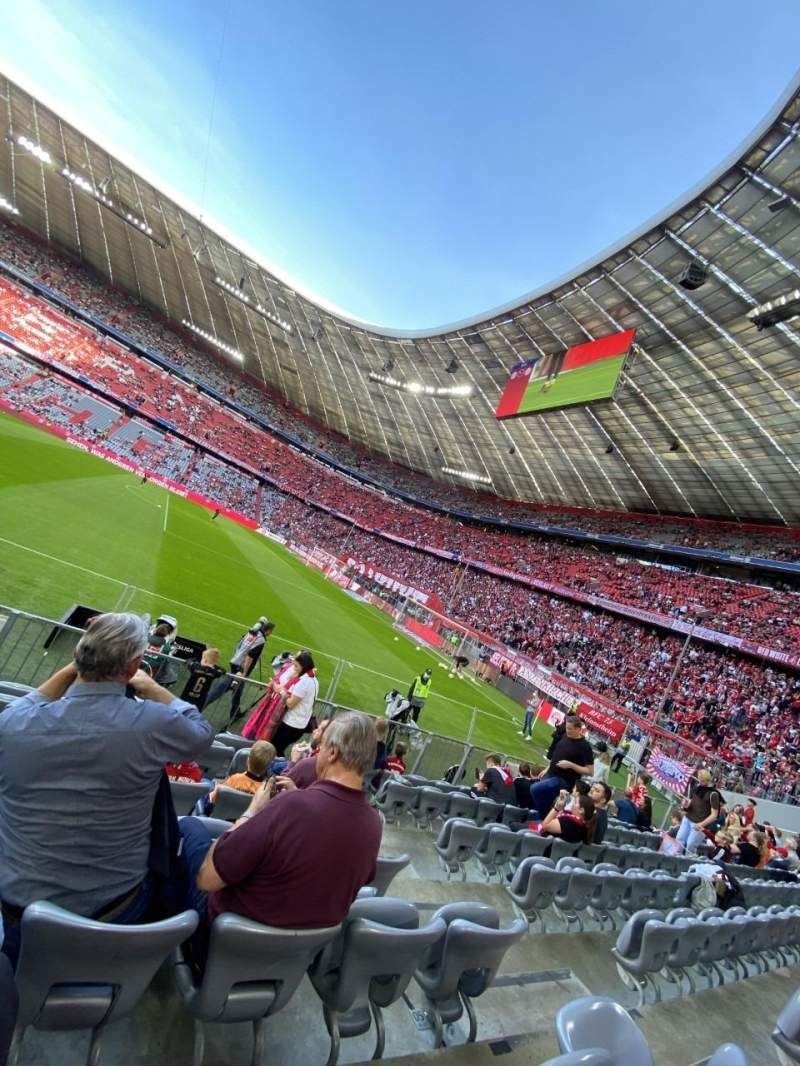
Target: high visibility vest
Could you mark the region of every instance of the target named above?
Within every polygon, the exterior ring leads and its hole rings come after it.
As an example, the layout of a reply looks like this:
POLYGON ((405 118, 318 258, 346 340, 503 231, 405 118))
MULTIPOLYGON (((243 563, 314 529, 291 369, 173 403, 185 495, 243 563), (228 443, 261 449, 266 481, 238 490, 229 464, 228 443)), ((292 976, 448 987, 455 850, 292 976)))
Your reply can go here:
POLYGON ((423 699, 427 699, 431 686, 431 679, 426 683, 423 682, 419 674, 414 681, 413 696, 423 699))

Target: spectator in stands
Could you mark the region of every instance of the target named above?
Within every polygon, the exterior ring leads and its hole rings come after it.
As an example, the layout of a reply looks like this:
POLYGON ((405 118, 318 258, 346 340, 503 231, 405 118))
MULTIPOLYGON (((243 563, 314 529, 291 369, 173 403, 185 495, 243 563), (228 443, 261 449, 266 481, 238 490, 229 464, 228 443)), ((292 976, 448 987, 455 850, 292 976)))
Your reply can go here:
POLYGON ((760 829, 747 828, 737 842, 732 844, 730 849, 735 862, 753 868, 758 868, 766 866, 770 856, 770 850, 767 835, 760 829))
POLYGON ((412 719, 414 723, 418 723, 419 718, 428 698, 431 686, 432 669, 428 668, 420 674, 416 676, 413 680, 410 686, 407 697, 410 703, 412 719))
POLYGON ((310 745, 297 745, 291 750, 302 749, 304 754, 284 774, 299 788, 305 788, 317 781, 317 756, 320 750, 325 732, 333 720, 332 717, 321 721, 312 732, 310 745))
POLYGON ((268 775, 270 767, 276 757, 276 750, 274 745, 267 741, 258 741, 248 751, 245 771, 235 773, 229 776, 213 789, 208 798, 212 806, 216 801, 220 787, 225 787, 252 794, 262 787, 268 775))
POLYGON ((593 770, 593 755, 591 747, 583 735, 583 721, 576 715, 567 715, 565 719, 565 735, 553 745, 549 765, 531 787, 531 797, 532 807, 540 816, 551 809, 556 798, 561 790, 571 791, 580 776, 590 776, 593 770))
POLYGON ((199 711, 203 709, 213 682, 224 675, 224 671, 219 666, 219 651, 215 648, 207 648, 203 651, 200 661, 190 660, 187 664, 189 675, 180 698, 195 705, 199 711))
POLYGON ((637 811, 636 826, 644 831, 650 829, 652 824, 652 802, 648 790, 650 782, 650 776, 645 773, 639 772, 629 778, 630 797, 637 811))
POLYGON ((514 803, 515 797, 514 781, 512 775, 502 762, 502 758, 499 754, 493 753, 485 757, 485 770, 475 787, 475 791, 483 797, 502 804, 509 803, 514 803))
POLYGON ((21 910, 34 900, 49 900, 76 913, 120 924, 135 924, 146 916, 155 895, 155 880, 148 871, 154 803, 166 763, 199 757, 213 742, 213 728, 193 705, 177 698, 139 669, 148 639, 147 624, 134 614, 105 614, 95 617, 77 644, 74 662, 60 670, 35 691, 12 702, 0 717, 0 892, 5 933, 3 950, 14 961, 19 950, 21 910), (128 684, 140 699, 126 695, 128 684))
POLYGON ((541 832, 546 835, 561 836, 566 842, 578 844, 595 842, 596 822, 596 815, 594 803, 589 796, 581 795, 576 805, 569 811, 565 810, 568 795, 563 791, 555 800, 552 808, 542 821, 541 832))
POLYGON ((753 824, 755 820, 757 801, 751 797, 746 800, 746 805, 743 812, 743 819, 745 826, 749 826, 753 824))
POLYGON ((639 811, 633 802, 630 794, 630 790, 626 790, 624 795, 617 797, 615 802, 616 810, 616 818, 627 825, 636 826, 639 814, 639 811))
POLYGON ((299 668, 294 656, 289 653, 284 653, 273 660, 273 676, 269 682, 264 696, 256 703, 242 729, 242 736, 248 739, 260 739, 271 740, 274 736, 286 708, 286 697, 283 692, 299 677, 299 668))
MULTIPOLYGON (((364 714, 349 712, 334 718, 326 731, 317 757, 318 781, 301 791, 287 778, 272 778, 273 787, 256 791, 247 812, 214 843, 201 821, 189 817, 180 822, 190 883, 189 901, 211 924, 219 913, 234 912, 266 925, 296 929, 331 926, 343 921, 359 889, 374 879, 382 825, 378 813, 369 806, 362 784, 363 775, 372 769, 375 753, 374 722, 364 714)), ((196 944, 202 958, 203 944, 196 944)))
POLYGON ((526 741, 530 741, 532 737, 532 730, 535 712, 531 701, 525 708, 524 717, 522 729, 518 732, 526 741))
POLYGON ((594 802, 596 819, 593 843, 599 844, 603 842, 607 830, 608 818, 608 805, 612 796, 612 790, 606 782, 596 780, 591 786, 588 797, 594 802))
POLYGON ((278 684, 274 686, 277 693, 285 698, 285 710, 279 725, 273 736, 273 741, 279 755, 283 755, 284 750, 309 731, 319 687, 313 658, 308 650, 303 649, 295 656, 294 661, 298 669, 297 676, 284 685, 278 684))
POLYGON ((595 781, 608 782, 610 770, 610 757, 606 741, 600 741, 595 747, 595 753, 593 771, 592 777, 595 781))
POLYGON ((393 754, 388 757, 385 766, 386 769, 394 773, 402 775, 406 773, 406 768, 405 757, 407 753, 407 748, 404 743, 398 742, 394 750, 393 754))
POLYGON ((630 748, 630 741, 627 737, 623 737, 616 747, 610 763, 610 770, 618 773, 630 748))
POLYGON ((375 720, 376 742, 376 752, 375 769, 382 770, 385 766, 388 755, 387 746, 387 738, 390 726, 389 720, 385 718, 379 718, 375 720))
POLYGON ((229 674, 214 684, 207 699, 206 705, 213 703, 233 687, 234 693, 231 701, 230 718, 231 722, 240 716, 240 703, 244 685, 236 679, 249 677, 259 661, 267 640, 274 630, 275 624, 265 616, 261 616, 239 640, 230 661, 229 674))
POLYGON ((174 684, 178 676, 177 666, 168 658, 172 653, 173 646, 178 633, 178 623, 176 618, 167 614, 161 614, 150 629, 149 634, 148 648, 145 653, 144 660, 150 668, 151 675, 164 687, 174 684))
POLYGON ((514 781, 515 805, 526 810, 531 808, 531 787, 533 783, 532 770, 529 763, 524 762, 519 765, 519 775, 514 781))
POLYGON ((716 821, 719 816, 721 801, 720 793, 713 787, 713 779, 709 770, 702 768, 696 774, 697 784, 691 789, 689 797, 683 804, 684 816, 676 838, 687 852, 695 852, 704 839, 703 830, 716 821))

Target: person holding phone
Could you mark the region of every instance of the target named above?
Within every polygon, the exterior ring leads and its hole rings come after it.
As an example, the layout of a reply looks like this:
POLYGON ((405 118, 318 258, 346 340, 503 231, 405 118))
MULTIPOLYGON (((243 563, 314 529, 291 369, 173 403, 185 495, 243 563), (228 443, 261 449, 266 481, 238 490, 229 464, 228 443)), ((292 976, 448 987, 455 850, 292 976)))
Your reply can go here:
POLYGON ((688 796, 682 803, 683 818, 677 834, 677 839, 686 852, 696 852, 698 846, 706 839, 704 830, 718 820, 721 803, 721 796, 714 786, 711 772, 705 768, 697 770, 694 787, 690 784, 688 796))

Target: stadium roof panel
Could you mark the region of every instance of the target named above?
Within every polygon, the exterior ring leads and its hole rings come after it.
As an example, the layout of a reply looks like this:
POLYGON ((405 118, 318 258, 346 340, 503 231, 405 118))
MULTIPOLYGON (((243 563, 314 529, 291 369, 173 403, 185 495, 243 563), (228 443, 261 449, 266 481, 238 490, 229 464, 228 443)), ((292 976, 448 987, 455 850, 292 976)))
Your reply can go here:
POLYGON ((800 264, 800 78, 748 140, 702 184, 623 241, 554 283, 478 318, 425 333, 397 332, 359 322, 304 293, 254 252, 149 179, 134 165, 102 147, 21 85, 0 76, 0 100, 7 134, 0 144, 0 194, 20 212, 13 220, 70 252, 126 293, 174 322, 189 321, 244 357, 244 368, 294 405, 336 430, 401 464, 458 484, 442 467, 485 475, 499 495, 548 503, 800 523, 800 319, 759 331, 745 316, 755 307, 797 287, 800 264), (497 421, 493 413, 512 364, 635 326, 637 345, 614 400, 497 421), (390 365, 392 376, 439 388, 468 384, 472 395, 456 399, 411 394, 368 379, 390 365), (677 279, 692 259, 706 266, 707 280, 694 292, 681 288, 677 279), (40 152, 18 143, 21 135, 40 152))

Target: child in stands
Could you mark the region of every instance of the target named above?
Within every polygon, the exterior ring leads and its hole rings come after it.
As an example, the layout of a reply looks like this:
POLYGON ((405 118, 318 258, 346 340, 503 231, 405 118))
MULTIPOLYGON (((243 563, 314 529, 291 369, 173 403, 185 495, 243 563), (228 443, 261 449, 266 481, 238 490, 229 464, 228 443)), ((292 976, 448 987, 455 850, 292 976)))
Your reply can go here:
POLYGON ((408 749, 404 743, 399 742, 396 746, 393 754, 388 757, 383 768, 397 774, 405 774, 406 769, 405 757, 408 749))

